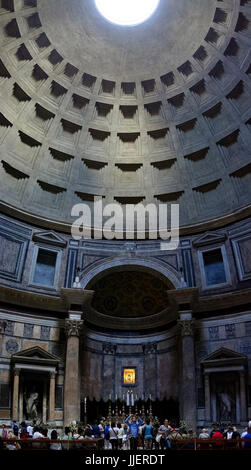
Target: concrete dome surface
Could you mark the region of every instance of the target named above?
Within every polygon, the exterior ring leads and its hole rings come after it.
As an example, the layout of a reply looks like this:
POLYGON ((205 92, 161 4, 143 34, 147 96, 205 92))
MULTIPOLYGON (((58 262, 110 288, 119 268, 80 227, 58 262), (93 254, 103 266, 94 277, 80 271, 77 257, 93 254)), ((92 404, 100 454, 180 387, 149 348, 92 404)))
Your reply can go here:
POLYGON ((73 205, 83 202, 93 207, 94 196, 102 196, 104 203, 118 202, 123 205, 129 203, 179 203, 181 226, 188 232, 196 227, 214 226, 246 216, 250 209, 251 168, 250 155, 250 6, 248 1, 161 0, 153 14, 147 21, 132 28, 112 24, 100 15, 94 0, 7 0, 1 3, 0 18, 0 107, 0 189, 1 209, 8 213, 39 224, 56 223, 59 229, 68 230, 72 221, 71 210, 73 205))

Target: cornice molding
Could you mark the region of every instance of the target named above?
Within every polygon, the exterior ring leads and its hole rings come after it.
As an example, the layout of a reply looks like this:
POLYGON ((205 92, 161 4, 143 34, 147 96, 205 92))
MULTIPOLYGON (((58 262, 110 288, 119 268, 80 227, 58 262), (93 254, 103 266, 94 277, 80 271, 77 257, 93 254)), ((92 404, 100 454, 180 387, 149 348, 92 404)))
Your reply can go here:
MULTIPOLYGON (((26 292, 4 286, 0 286, 0 297, 2 302, 15 306, 14 316, 19 317, 18 306, 29 308, 40 308, 37 318, 42 322, 51 320, 45 318, 42 321, 41 310, 59 313, 62 318, 66 318, 68 311, 67 303, 63 301, 60 297, 52 297, 48 295, 31 292, 26 292)), ((203 312, 212 312, 213 317, 216 311, 220 315, 220 310, 245 305, 251 305, 251 288, 239 291, 220 294, 203 297, 198 296, 193 312, 194 314, 199 313, 203 315, 203 312)), ((91 306, 87 306, 85 313, 85 319, 91 324, 107 328, 128 330, 128 318, 123 319, 111 317, 102 314, 96 311, 91 306)), ((148 318, 150 321, 146 328, 162 326, 174 321, 177 317, 176 312, 173 313, 167 309, 166 310, 148 318)), ((130 328, 134 330, 142 329, 142 318, 130 319, 130 328)), ((20 311, 20 317, 30 318, 36 317, 36 313, 32 314, 26 314, 20 311)), ((3 310, 8 312, 6 305, 3 310)))
MULTIPOLYGON (((202 232, 218 229, 251 216, 251 204, 250 204, 224 215, 193 224, 180 227, 180 236, 187 236, 202 232)), ((54 230, 65 233, 71 233, 71 224, 66 222, 39 216, 30 212, 19 209, 3 201, 0 201, 0 211, 15 218, 48 230, 54 230)))

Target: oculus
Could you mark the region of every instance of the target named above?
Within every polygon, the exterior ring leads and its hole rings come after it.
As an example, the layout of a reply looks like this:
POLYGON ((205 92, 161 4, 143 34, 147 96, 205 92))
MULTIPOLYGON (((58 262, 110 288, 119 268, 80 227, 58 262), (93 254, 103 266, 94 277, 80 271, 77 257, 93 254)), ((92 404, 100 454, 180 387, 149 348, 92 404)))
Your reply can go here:
POLYGON ((159 3, 159 0, 95 0, 96 7, 103 17, 104 17, 109 21, 116 24, 124 26, 134 26, 144 22, 154 13, 159 3))

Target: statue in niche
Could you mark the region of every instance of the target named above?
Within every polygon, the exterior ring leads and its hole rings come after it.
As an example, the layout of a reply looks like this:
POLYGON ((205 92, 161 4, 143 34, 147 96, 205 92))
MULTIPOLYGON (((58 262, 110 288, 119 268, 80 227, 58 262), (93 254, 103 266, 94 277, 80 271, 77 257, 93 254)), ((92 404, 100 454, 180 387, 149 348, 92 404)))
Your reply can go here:
POLYGON ((38 422, 37 421, 38 415, 37 407, 39 395, 37 392, 33 391, 27 397, 27 394, 25 394, 25 403, 26 407, 27 419, 38 422))
POLYGON ((235 413, 235 400, 233 395, 230 390, 226 390, 222 389, 217 393, 218 402, 219 406, 219 415, 220 421, 234 421, 235 413))

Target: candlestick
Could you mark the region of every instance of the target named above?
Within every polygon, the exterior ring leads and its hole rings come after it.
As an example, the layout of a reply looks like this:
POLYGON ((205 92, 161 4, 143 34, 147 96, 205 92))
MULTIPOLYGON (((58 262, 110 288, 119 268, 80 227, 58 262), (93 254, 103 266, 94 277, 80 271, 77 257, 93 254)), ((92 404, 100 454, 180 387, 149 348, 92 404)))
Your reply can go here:
POLYGON ((87 397, 84 397, 84 423, 86 426, 87 422, 87 397))
POLYGON ((122 418, 124 421, 125 417, 125 402, 123 399, 122 406, 122 418))
POLYGON ((135 404, 135 413, 138 414, 138 402, 136 399, 135 404))
POLYGON ((108 418, 110 425, 111 423, 111 417, 112 413, 111 404, 111 400, 109 400, 108 414, 108 418))
POLYGON ((143 400, 142 407, 142 418, 144 422, 145 420, 145 407, 144 402, 143 400))

